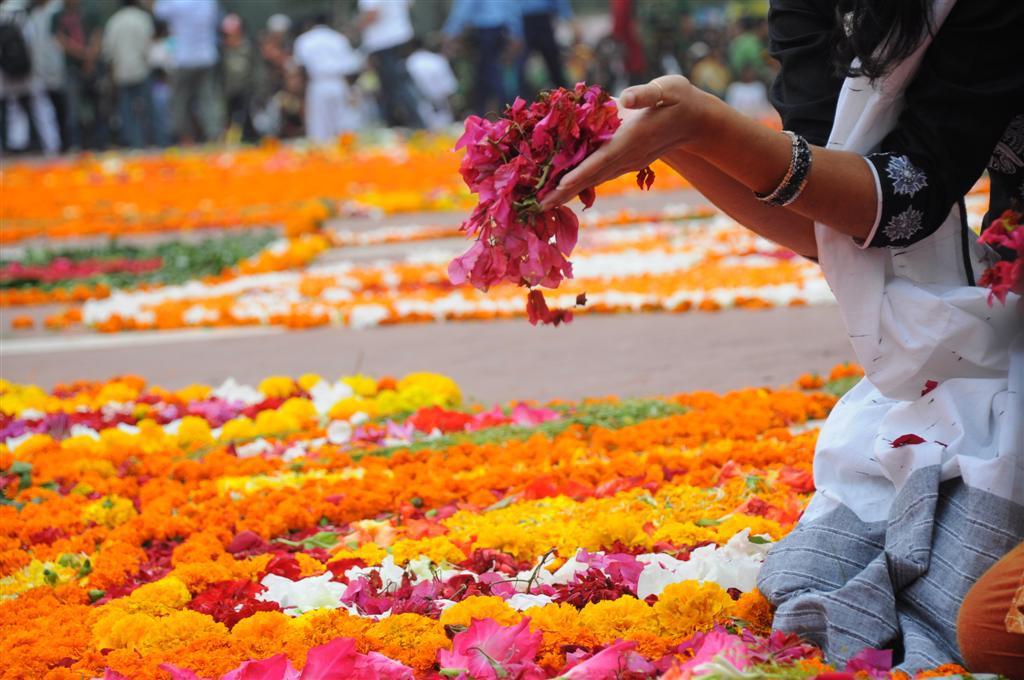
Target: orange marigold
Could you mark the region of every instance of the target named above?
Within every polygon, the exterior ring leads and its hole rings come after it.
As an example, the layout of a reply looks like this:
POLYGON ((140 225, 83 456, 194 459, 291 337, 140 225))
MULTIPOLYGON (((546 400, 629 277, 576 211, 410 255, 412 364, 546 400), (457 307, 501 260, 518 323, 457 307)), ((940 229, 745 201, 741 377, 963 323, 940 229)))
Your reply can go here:
POLYGON ((745 627, 758 634, 765 634, 770 631, 775 607, 756 589, 751 591, 743 593, 733 605, 732 616, 745 623, 745 627))
POLYGON ((451 644, 445 632, 444 626, 440 622, 412 613, 403 613, 386 618, 376 623, 367 631, 366 636, 372 649, 409 666, 419 673, 425 673, 433 667, 439 650, 450 648, 451 644))
POLYGON ((696 632, 710 629, 716 622, 728 615, 733 603, 727 592, 714 582, 700 582, 691 580, 673 584, 666 587, 653 607, 658 622, 665 636, 675 639, 682 639, 690 636, 696 632))

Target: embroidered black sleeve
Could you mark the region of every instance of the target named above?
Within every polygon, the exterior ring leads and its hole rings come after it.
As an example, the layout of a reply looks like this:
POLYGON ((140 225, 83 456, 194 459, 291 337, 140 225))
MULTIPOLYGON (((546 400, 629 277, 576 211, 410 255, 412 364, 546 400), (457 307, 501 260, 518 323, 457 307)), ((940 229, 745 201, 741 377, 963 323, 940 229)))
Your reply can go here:
POLYGON ((942 195, 939 191, 928 191, 929 179, 925 172, 914 164, 908 156, 889 152, 868 155, 867 159, 874 167, 880 186, 880 211, 877 225, 868 245, 872 247, 907 246, 924 238, 934 232, 941 224, 950 209, 942 200, 935 200, 942 195))
POLYGON ((929 46, 916 75, 905 93, 905 106, 893 131, 883 141, 879 153, 867 157, 877 173, 881 190, 881 216, 869 246, 908 246, 934 233, 982 173, 1013 117, 1024 109, 1024 2, 1001 2, 997 0, 974 0, 957 3, 929 46))

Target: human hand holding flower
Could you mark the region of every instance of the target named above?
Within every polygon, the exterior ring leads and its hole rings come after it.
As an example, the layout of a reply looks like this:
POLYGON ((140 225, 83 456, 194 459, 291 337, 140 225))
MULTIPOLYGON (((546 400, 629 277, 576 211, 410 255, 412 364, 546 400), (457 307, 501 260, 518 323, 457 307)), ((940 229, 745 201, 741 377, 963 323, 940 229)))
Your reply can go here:
POLYGON ((627 88, 617 100, 622 123, 612 138, 561 179, 557 187, 541 200, 541 210, 548 210, 567 202, 584 191, 626 173, 640 171, 669 151, 695 138, 702 126, 701 121, 704 113, 703 100, 707 95, 701 92, 682 76, 662 76, 644 85, 627 88))

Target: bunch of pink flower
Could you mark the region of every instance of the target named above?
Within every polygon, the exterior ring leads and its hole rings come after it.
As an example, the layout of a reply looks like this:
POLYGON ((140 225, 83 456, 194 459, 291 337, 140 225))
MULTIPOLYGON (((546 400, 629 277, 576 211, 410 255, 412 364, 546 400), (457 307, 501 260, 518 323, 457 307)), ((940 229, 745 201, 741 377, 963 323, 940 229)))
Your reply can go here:
POLYGON ((1012 260, 1005 259, 997 263, 983 274, 980 284, 991 288, 990 301, 994 298, 1005 304, 1007 295, 1011 293, 1024 296, 1024 213, 1012 210, 1007 210, 989 226, 981 238, 982 242, 1004 249, 1016 257, 1012 260))
MULTIPOLYGON (((573 90, 563 88, 543 93, 532 105, 519 98, 494 122, 473 115, 466 119, 465 132, 455 146, 466 151, 459 170, 471 191, 479 196, 478 204, 461 228, 477 239, 471 248, 449 264, 449 277, 455 285, 468 281, 482 291, 504 281, 532 289, 539 286, 555 288, 566 278, 572 278, 572 266, 568 259, 576 244, 579 225, 576 215, 566 205, 540 212, 539 202, 556 187, 561 177, 610 139, 620 124, 615 102, 600 87, 577 84, 573 90)), ((540 290, 530 290, 527 309, 531 324, 571 322, 572 312, 549 309, 540 290)), ((588 189, 579 195, 586 208, 596 199, 594 189, 588 189)), ((654 174, 646 167, 637 182, 649 187, 654 174)))

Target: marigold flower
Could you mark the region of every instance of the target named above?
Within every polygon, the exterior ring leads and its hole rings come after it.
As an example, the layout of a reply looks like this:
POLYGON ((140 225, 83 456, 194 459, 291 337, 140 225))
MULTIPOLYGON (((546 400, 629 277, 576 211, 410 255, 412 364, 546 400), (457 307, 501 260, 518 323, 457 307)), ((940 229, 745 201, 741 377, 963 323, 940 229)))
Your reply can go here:
POLYGON ((424 673, 434 667, 438 650, 451 648, 451 643, 444 631, 444 625, 437 621, 415 614, 395 614, 374 624, 366 633, 366 637, 372 649, 409 666, 418 672, 424 673))
POLYGON ((472 621, 491 619, 502 625, 511 625, 516 623, 522 618, 521 614, 509 606, 502 597, 492 596, 471 596, 448 607, 441 613, 440 622, 447 626, 469 626, 472 621))
POLYGON ((714 582, 683 581, 669 585, 664 589, 653 607, 663 634, 670 639, 681 640, 699 631, 709 630, 715 622, 727 616, 733 605, 733 601, 727 592, 714 582))

